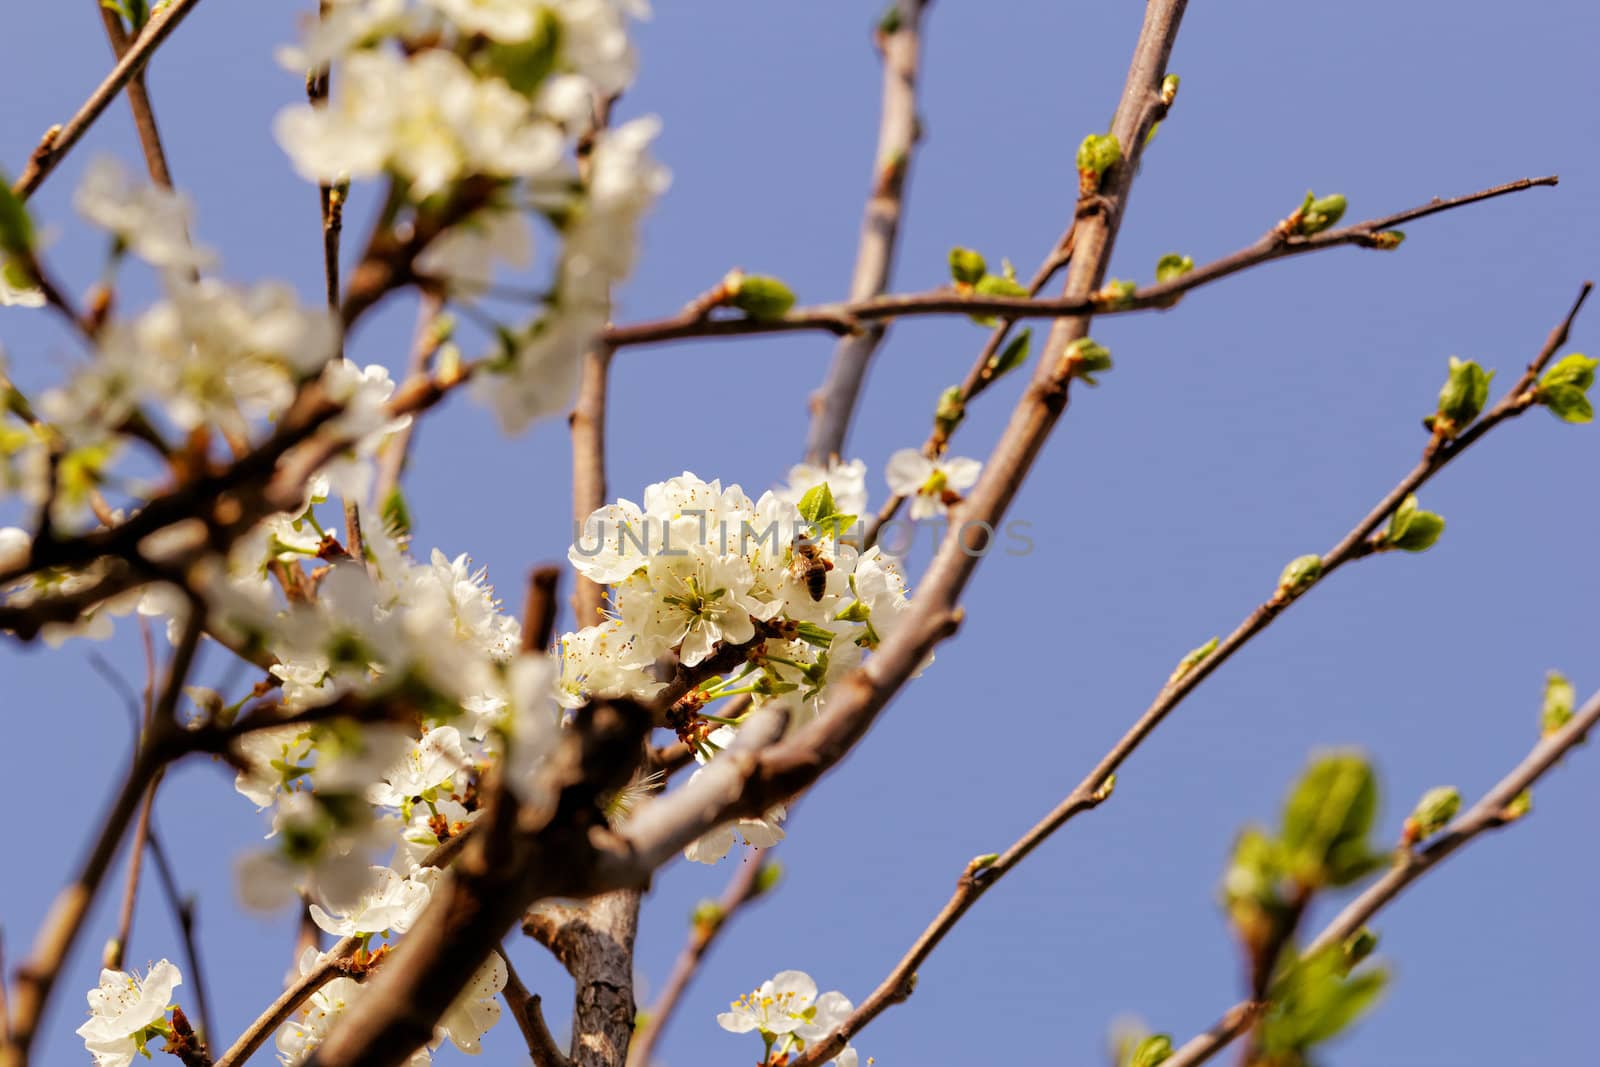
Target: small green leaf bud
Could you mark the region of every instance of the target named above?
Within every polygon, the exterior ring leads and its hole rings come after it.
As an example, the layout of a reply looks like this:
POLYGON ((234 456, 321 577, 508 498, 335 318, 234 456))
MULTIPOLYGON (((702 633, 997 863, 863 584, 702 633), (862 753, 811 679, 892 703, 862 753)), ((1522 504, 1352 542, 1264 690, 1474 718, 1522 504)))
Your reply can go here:
POLYGON ((936 409, 934 419, 936 431, 941 438, 948 438, 964 418, 965 410, 962 389, 958 386, 951 386, 941 393, 936 409))
POLYGON ((1080 192, 1086 195, 1097 191, 1103 174, 1121 160, 1121 147, 1114 134, 1091 134, 1082 141, 1076 155, 1076 162, 1080 178, 1080 192))
POLYGON ((1209 641, 1187 653, 1179 662, 1167 681, 1167 685, 1171 685, 1182 678, 1211 655, 1218 648, 1219 640, 1216 636, 1209 641))
POLYGON ((1448 437, 1452 437, 1476 418, 1487 401, 1489 386, 1494 376, 1493 372, 1487 372, 1474 361, 1463 361, 1451 355, 1446 382, 1439 395, 1437 413, 1430 427, 1448 437))
POLYGON ((965 869, 965 874, 969 877, 981 870, 991 867, 999 858, 999 853, 990 853, 977 856, 970 860, 965 869))
POLYGON ((1061 358, 1061 374, 1080 379, 1090 386, 1099 385, 1093 375, 1112 369, 1111 351, 1089 338, 1080 338, 1068 345, 1061 358))
POLYGON ((1298 557, 1290 562, 1281 573, 1278 585, 1278 595, 1285 597, 1294 597, 1305 591, 1321 576, 1322 560, 1319 555, 1311 554, 1298 557))
POLYGON ((1137 283, 1130 280, 1112 279, 1094 296, 1094 301, 1102 310, 1113 310, 1130 306, 1137 291, 1137 283))
POLYGON ((1117 783, 1117 774, 1111 773, 1105 780, 1091 795, 1091 799, 1097 804, 1109 799, 1114 793, 1117 783))
POLYGON ((1460 809, 1462 800, 1459 790, 1451 786, 1441 786, 1428 790, 1420 799, 1403 826, 1402 843, 1407 846, 1426 839, 1445 827, 1460 809))
POLYGON ((1299 217, 1295 231, 1302 236, 1311 236, 1326 230, 1334 225, 1342 218, 1347 206, 1346 198, 1340 194, 1333 194, 1319 198, 1309 191, 1298 213, 1299 217))
POLYGON ((1160 98, 1163 106, 1170 107, 1175 100, 1180 84, 1180 77, 1176 74, 1167 74, 1161 83, 1160 98))
POLYGON ((1542 375, 1535 394, 1537 402, 1547 406, 1556 417, 1570 423, 1587 423, 1593 421, 1594 413, 1587 392, 1594 382, 1596 368, 1600 361, 1578 354, 1571 354, 1558 361, 1542 375))
POLYGON ((1164 283, 1188 274, 1194 267, 1194 260, 1190 257, 1175 253, 1169 253, 1162 256, 1156 266, 1155 275, 1157 283, 1164 283))
POLYGON ((795 303, 795 294, 782 281, 774 277, 758 275, 744 275, 729 296, 729 304, 755 319, 770 320, 782 318, 795 303))
POLYGON ((1165 1034, 1152 1034, 1142 1039, 1133 1049, 1127 1063, 1127 1067, 1156 1067, 1170 1058, 1174 1054, 1170 1036, 1165 1034))
POLYGON ((1507 803, 1500 813, 1500 818, 1505 821, 1513 821, 1523 818, 1531 812, 1531 790, 1524 790, 1507 803))
POLYGON ((1370 247, 1380 250, 1392 250, 1398 248, 1405 239, 1404 231, 1394 230, 1376 232, 1370 239, 1370 247))
POLYGON ((1445 526, 1442 516, 1418 508, 1416 497, 1412 494, 1407 496, 1391 517, 1390 524, 1380 543, 1382 548, 1418 552, 1424 551, 1437 541, 1445 526))
POLYGON ((775 860, 770 860, 764 863, 756 878, 752 891, 752 897, 761 896, 774 890, 780 883, 784 875, 784 869, 781 863, 775 860))
POLYGON ((1561 729, 1571 719, 1576 699, 1576 692, 1570 681, 1558 671, 1548 671, 1541 715, 1541 737, 1547 737, 1561 729))
POLYGON ((725 910, 716 900, 703 899, 696 904, 691 915, 691 925, 698 936, 706 937, 717 930, 726 918, 725 910))
POLYGON ((1346 971, 1354 968, 1370 956, 1375 950, 1378 944, 1378 935, 1368 927, 1363 926, 1343 941, 1342 946, 1346 971))
POLYGON ((958 246, 950 250, 948 259, 951 277, 957 286, 975 286, 987 272, 986 261, 980 253, 974 250, 958 246))

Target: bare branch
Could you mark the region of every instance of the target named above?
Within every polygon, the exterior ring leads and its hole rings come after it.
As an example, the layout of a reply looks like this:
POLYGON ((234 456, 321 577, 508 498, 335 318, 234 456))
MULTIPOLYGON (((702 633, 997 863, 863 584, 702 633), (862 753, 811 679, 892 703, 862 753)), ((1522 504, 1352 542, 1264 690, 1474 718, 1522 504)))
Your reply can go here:
MULTIPOLYGON (((1062 319, 1168 309, 1184 293, 1270 261, 1341 246, 1373 247, 1380 234, 1406 222, 1527 189, 1559 184, 1557 175, 1518 180, 1449 199, 1436 198, 1408 210, 1308 236, 1289 235, 1276 228, 1248 246, 1169 281, 1141 288, 1126 296, 1096 292, 1052 298, 979 296, 947 288, 918 293, 885 295, 862 300, 797 308, 777 319, 695 317, 682 314, 659 320, 608 327, 604 336, 615 347, 681 340, 816 330, 844 333, 869 329, 877 322, 911 316, 992 316, 1013 321, 1033 318, 1062 319)), ((1060 265, 1060 244, 1034 280, 1041 287, 1060 265)), ((975 382, 968 395, 981 391, 982 385, 975 382)), ((991 357, 996 345, 992 339, 986 349, 991 357)))
POLYGON ((513 1017, 522 1033, 534 1067, 571 1067, 570 1062, 557 1045, 544 1019, 540 996, 529 993, 512 963, 508 954, 502 951, 507 970, 507 982, 502 994, 513 1017))
POLYGON ((185 972, 191 980, 202 1029, 208 1040, 215 1040, 218 1032, 214 1028, 209 995, 196 935, 196 907, 193 897, 186 897, 180 892, 172 865, 156 828, 151 826, 148 838, 148 844, 164 894, 179 930, 185 956, 185 972))
POLYGON ((113 803, 102 820, 92 846, 75 880, 57 896, 36 938, 33 953, 18 974, 10 1021, 11 1041, 0 1053, 0 1067, 23 1067, 27 1064, 33 1039, 63 965, 82 930, 83 923, 141 801, 166 760, 161 751, 163 736, 180 729, 171 717, 194 660, 203 624, 199 611, 194 608, 169 665, 168 673, 156 702, 150 730, 113 803))
POLYGON ((172 0, 148 21, 137 39, 132 42, 107 77, 66 123, 47 132, 13 186, 13 192, 25 199, 33 193, 60 161, 78 142, 116 96, 144 67, 155 50, 197 5, 201 0, 172 0))
MULTIPOLYGON (((171 189, 173 185, 170 169, 156 122, 146 82, 145 71, 142 67, 128 81, 126 91, 136 130, 151 178, 157 185, 171 189)), ((132 43, 120 15, 96 0, 97 7, 115 58, 119 61, 123 59, 132 43)))
POLYGON ((655 1048, 707 953, 737 913, 763 893, 760 887, 763 873, 769 866, 764 857, 758 856, 746 860, 739 866, 717 904, 715 915, 702 923, 697 915, 687 942, 678 957, 658 999, 646 1014, 646 1020, 635 1038, 627 1059, 629 1067, 649 1067, 655 1048))
MULTIPOLYGON (((580 524, 592 513, 605 505, 607 492, 605 434, 608 377, 613 348, 603 344, 584 354, 577 402, 569 420, 573 449, 574 522, 580 524)), ((599 620, 604 600, 604 588, 580 574, 576 580, 573 598, 575 617, 579 627, 588 626, 599 620)))
MULTIPOLYGON (((897 0, 893 30, 876 32, 884 67, 880 126, 871 191, 867 201, 849 295, 854 303, 882 294, 889 282, 903 208, 904 192, 913 152, 920 135, 916 93, 925 0, 897 0)), ((868 364, 885 336, 885 325, 847 334, 838 344, 827 378, 812 402, 812 420, 806 448, 808 463, 823 464, 841 451, 868 364)))

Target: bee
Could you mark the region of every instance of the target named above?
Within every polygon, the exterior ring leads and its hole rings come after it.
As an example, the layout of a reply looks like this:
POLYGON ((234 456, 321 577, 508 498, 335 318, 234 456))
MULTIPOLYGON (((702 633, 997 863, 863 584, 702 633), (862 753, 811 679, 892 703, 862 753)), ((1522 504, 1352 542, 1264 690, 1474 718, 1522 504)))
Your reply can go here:
POLYGON ((789 569, 792 577, 805 586, 813 602, 821 600, 825 591, 828 572, 833 569, 833 564, 822 556, 820 548, 810 540, 796 540, 792 548, 792 558, 789 569))

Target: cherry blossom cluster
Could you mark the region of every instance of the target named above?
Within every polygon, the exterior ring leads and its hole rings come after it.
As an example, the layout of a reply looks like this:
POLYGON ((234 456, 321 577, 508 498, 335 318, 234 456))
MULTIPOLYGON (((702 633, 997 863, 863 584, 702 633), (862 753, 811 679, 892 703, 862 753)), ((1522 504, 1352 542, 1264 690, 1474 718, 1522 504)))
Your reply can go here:
MULTIPOLYGON (((740 488, 685 474, 647 487, 639 504, 622 498, 588 516, 568 554, 573 565, 584 577, 611 588, 606 618, 561 637, 560 701, 571 708, 599 696, 656 700, 675 685, 669 721, 704 763, 727 745, 748 711, 771 705, 784 709, 794 727, 827 712, 834 685, 900 624, 908 605, 905 581, 896 561, 875 547, 860 551, 857 520, 866 507, 865 468, 859 461, 823 469, 796 466, 787 485, 753 500, 740 488)), ((713 863, 729 851, 736 831, 757 848, 780 839, 781 807, 714 832, 688 849, 689 858, 713 863)))
MULTIPOLYGON (((849 1017, 853 1004, 839 991, 819 994, 815 981, 802 970, 785 970, 763 983, 760 987, 732 1002, 729 1011, 717 1015, 717 1023, 731 1033, 758 1033, 764 1044, 763 1064, 784 1062, 789 1054, 804 1051, 808 1044, 824 1039, 849 1017)), ((858 1053, 847 1044, 831 1062, 839 1067, 858 1067, 858 1053)))
POLYGON ((531 321, 501 329, 480 394, 511 432, 568 404, 576 383, 577 358, 606 324, 611 286, 634 266, 639 218, 666 188, 669 175, 648 153, 659 126, 655 118, 638 118, 613 129, 591 130, 596 102, 612 99, 633 80, 636 57, 626 35, 627 18, 648 15, 645 4, 604 0, 342 0, 308 23, 303 42, 279 55, 292 70, 332 67, 332 97, 326 104, 293 106, 278 115, 276 135, 303 176, 325 184, 388 176, 401 196, 421 209, 448 203, 466 217, 429 245, 415 265, 422 278, 463 300, 484 294, 496 262, 527 268, 534 252, 530 217, 542 219, 561 240, 553 282, 531 321), (577 141, 588 136, 586 164, 578 167, 577 141))

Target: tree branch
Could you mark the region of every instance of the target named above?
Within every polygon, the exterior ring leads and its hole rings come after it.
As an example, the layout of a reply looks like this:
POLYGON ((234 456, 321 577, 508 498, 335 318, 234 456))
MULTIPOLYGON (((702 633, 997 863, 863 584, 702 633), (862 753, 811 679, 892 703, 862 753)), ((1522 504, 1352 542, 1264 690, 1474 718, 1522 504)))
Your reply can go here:
MULTIPOLYGON (((1127 296, 1093 292, 1047 299, 969 295, 948 287, 919 293, 882 295, 872 298, 797 308, 778 319, 757 319, 748 317, 708 318, 682 314, 641 323, 608 326, 604 340, 616 347, 681 340, 814 330, 842 333, 863 330, 885 320, 915 316, 993 316, 1014 321, 1031 318, 1062 319, 1168 309, 1184 293, 1270 261, 1341 246, 1375 247, 1377 235, 1403 223, 1530 188, 1558 185, 1557 175, 1518 180, 1449 199, 1436 198, 1414 208, 1309 236, 1286 234, 1276 228, 1252 244, 1169 281, 1140 288, 1127 296)), ((1061 266, 1060 244, 1036 277, 1046 279, 1061 266)), ((983 388, 975 381, 968 397, 983 388)))
POLYGON ((24 199, 31 195, 99 117, 120 91, 142 70, 154 51, 198 4, 201 0, 173 0, 152 16, 140 34, 130 45, 105 79, 65 124, 51 128, 40 141, 13 187, 13 192, 24 199))
POLYGON ((37 936, 33 953, 18 975, 11 1006, 10 1043, 0 1050, 0 1067, 26 1067, 32 1042, 62 967, 81 933, 84 921, 120 845, 122 837, 147 791, 165 763, 162 738, 180 730, 172 715, 195 657, 203 622, 197 606, 191 605, 190 617, 172 657, 144 743, 105 817, 76 879, 57 896, 37 936))
MULTIPOLYGON (((614 349, 602 343, 584 355, 577 401, 569 420, 573 450, 573 516, 576 529, 592 513, 605 505, 607 492, 605 433, 609 368, 614 349)), ((573 606, 577 625, 584 628, 600 620, 604 600, 604 588, 580 574, 576 580, 573 597, 573 606)))
MULTIPOLYGON (((893 29, 876 31, 884 67, 880 126, 871 191, 866 205, 849 295, 852 301, 861 302, 882 293, 887 286, 893 264, 911 158, 920 133, 916 96, 925 0, 897 0, 893 29)), ((827 378, 812 402, 812 419, 806 448, 807 462, 824 465, 841 451, 868 364, 885 336, 886 327, 881 325, 845 335, 838 344, 827 378)))
MULTIPOLYGON (((1395 865, 1340 912, 1304 950, 1305 957, 1351 936, 1416 880, 1476 837, 1515 821, 1505 813, 1511 802, 1535 783, 1568 752, 1583 741, 1600 720, 1600 693, 1596 693, 1558 730, 1541 740, 1526 758, 1420 852, 1404 851, 1395 865)), ((1197 1067, 1246 1032, 1264 1008, 1260 1004, 1245 1001, 1231 1009, 1207 1032, 1191 1040, 1163 1062, 1163 1067, 1197 1067)))
POLYGON ((570 1062, 560 1050, 548 1028, 543 1015, 540 997, 529 992, 517 973, 508 954, 502 951, 507 970, 507 981, 502 994, 513 1017, 522 1033, 534 1067, 571 1067, 570 1062))
MULTIPOLYGON (((1111 795, 1116 771, 1197 685, 1234 655, 1282 613, 1295 598, 1275 593, 1247 616, 1206 658, 1180 668, 1164 685, 1155 700, 1075 788, 1060 803, 1007 848, 984 864, 974 860, 960 876, 953 894, 873 993, 854 1010, 827 1044, 837 1050, 887 1008, 908 998, 918 969, 969 909, 994 885, 1072 818, 1097 807, 1111 795)), ((1404 499, 1494 426, 1528 408, 1523 399, 1540 370, 1566 340, 1571 325, 1592 288, 1586 282, 1565 318, 1554 328, 1514 389, 1462 436, 1442 447, 1429 446, 1428 455, 1324 556, 1320 582, 1346 562, 1372 554, 1369 538, 1404 499)), ((826 1055, 813 1059, 801 1058, 794 1067, 821 1061, 826 1055)))
MULTIPOLYGON (((136 130, 151 178, 157 185, 170 189, 173 185, 170 169, 156 122, 143 67, 128 80, 126 91, 136 130)), ((97 2, 101 19, 115 58, 121 61, 132 44, 119 14, 97 2)))
POLYGON ((658 999, 646 1014, 646 1020, 635 1038, 627 1060, 629 1067, 649 1067, 657 1044, 709 950, 739 911, 762 894, 761 883, 763 873, 769 865, 760 857, 747 860, 739 866, 717 904, 714 916, 702 922, 697 914, 687 942, 678 957, 658 999))

